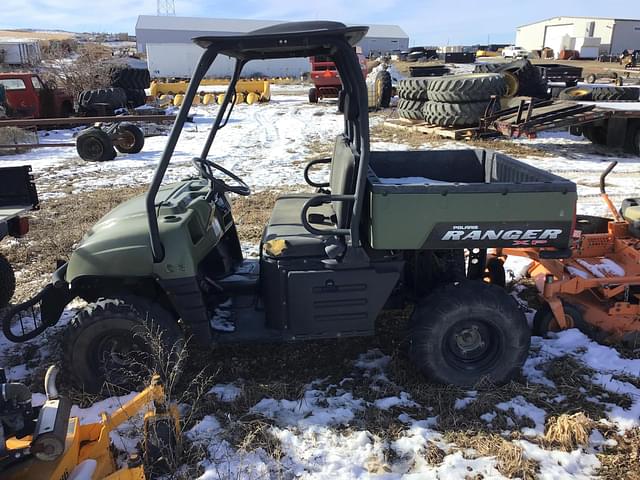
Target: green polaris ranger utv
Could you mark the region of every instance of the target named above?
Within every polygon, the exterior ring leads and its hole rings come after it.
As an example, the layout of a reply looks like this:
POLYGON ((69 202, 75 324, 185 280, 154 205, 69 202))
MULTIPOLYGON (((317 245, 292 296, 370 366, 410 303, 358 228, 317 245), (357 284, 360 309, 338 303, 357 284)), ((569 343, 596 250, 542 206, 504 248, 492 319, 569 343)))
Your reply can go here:
POLYGON ((539 246, 548 255, 566 255, 575 212, 576 186, 571 182, 494 152, 482 150, 370 152, 367 92, 354 47, 364 37, 367 27, 350 27, 334 22, 283 23, 241 35, 203 36, 193 40, 204 49, 147 194, 127 201, 103 217, 85 236, 66 263, 54 273, 52 283, 30 301, 15 307, 3 318, 3 331, 11 341, 27 341, 58 321, 66 305, 77 296, 90 303, 69 324, 64 340, 66 366, 78 383, 91 392, 100 389, 107 373, 125 362, 128 353, 149 349, 144 336, 135 334, 146 325, 159 327, 168 346, 189 339, 207 347, 232 342, 273 342, 374 335, 376 319, 382 309, 415 303, 408 334, 410 357, 429 380, 469 386, 486 377, 495 383, 506 382, 518 372, 528 353, 531 335, 522 311, 500 285, 500 266, 486 258, 486 248, 539 246), (244 259, 227 194, 250 195, 250 188, 241 178, 208 158, 215 137, 228 121, 234 104, 235 86, 245 64, 251 60, 319 56, 333 56, 344 86, 344 130, 335 141, 331 158, 310 161, 303 174, 313 192, 283 195, 276 202, 262 238, 259 259, 244 259), (200 155, 193 159, 198 178, 163 186, 163 179, 199 84, 218 54, 235 58, 235 72, 200 155), (321 181, 318 169, 329 167, 329 178, 321 181))

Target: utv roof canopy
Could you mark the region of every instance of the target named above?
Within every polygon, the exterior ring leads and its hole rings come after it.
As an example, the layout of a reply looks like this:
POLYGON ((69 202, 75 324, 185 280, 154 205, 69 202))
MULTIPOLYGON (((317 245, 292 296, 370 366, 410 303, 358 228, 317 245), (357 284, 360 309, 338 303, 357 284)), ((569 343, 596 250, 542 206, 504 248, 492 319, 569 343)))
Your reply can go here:
POLYGON ((321 21, 310 21, 306 22, 293 22, 276 25, 259 29, 240 35, 233 34, 229 35, 205 36, 197 37, 192 40, 204 49, 213 48, 220 53, 232 57, 243 60, 283 58, 292 57, 305 57, 332 54, 335 50, 336 42, 346 40, 353 48, 366 34, 369 28, 365 26, 348 27, 341 22, 321 21))
MULTIPOLYGON (((235 68, 225 95, 199 157, 193 159, 202 172, 208 168, 210 178, 212 165, 221 170, 220 166, 206 159, 218 131, 226 125, 235 103, 235 87, 244 66, 248 61, 282 58, 307 57, 319 55, 331 55, 334 59, 344 88, 344 134, 358 156, 358 170, 355 194, 346 199, 330 199, 338 201, 347 201, 353 203, 354 217, 358 218, 361 207, 369 155, 368 108, 366 85, 353 47, 366 35, 369 27, 363 26, 348 27, 342 23, 327 21, 311 21, 283 23, 241 34, 206 36, 197 37, 192 40, 204 49, 193 75, 147 194, 146 203, 151 245, 154 261, 158 264, 164 257, 164 248, 161 241, 158 225, 156 197, 200 83, 218 55, 222 54, 235 59, 235 68)), ((352 227, 351 236, 357 245, 359 232, 352 227)))

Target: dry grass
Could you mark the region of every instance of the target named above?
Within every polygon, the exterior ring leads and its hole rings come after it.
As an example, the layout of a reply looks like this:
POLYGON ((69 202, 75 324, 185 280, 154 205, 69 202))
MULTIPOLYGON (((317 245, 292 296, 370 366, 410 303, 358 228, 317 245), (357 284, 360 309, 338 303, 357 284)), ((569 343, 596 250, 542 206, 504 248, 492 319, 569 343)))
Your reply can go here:
POLYGON ((506 477, 511 478, 520 478, 524 480, 528 480, 535 479, 538 468, 538 464, 533 460, 525 458, 523 452, 522 448, 516 445, 496 434, 488 434, 480 432, 463 432, 446 432, 444 438, 446 441, 454 443, 459 449, 473 449, 475 453, 474 458, 482 456, 492 456, 496 458, 496 467, 499 472, 506 477))
POLYGON ((556 417, 550 417, 546 423, 546 431, 544 437, 544 441, 547 446, 555 448, 560 448, 565 451, 571 451, 580 446, 587 446, 589 441, 589 437, 595 423, 582 412, 573 414, 563 414, 556 417))
POLYGON ((57 259, 67 260, 74 246, 91 227, 98 220, 111 209, 123 201, 145 190, 141 186, 132 188, 105 189, 71 195, 41 202, 41 210, 32 213, 31 228, 28 235, 7 247, 6 244, 0 246, 20 275, 18 291, 14 300, 22 301, 37 292, 48 279, 50 274, 55 268, 57 259))
POLYGON ((616 433, 610 433, 607 437, 614 439, 618 443, 615 447, 606 449, 604 453, 597 455, 601 463, 601 467, 597 473, 604 479, 619 480, 640 480, 640 428, 637 427, 627 431, 623 436, 616 433))

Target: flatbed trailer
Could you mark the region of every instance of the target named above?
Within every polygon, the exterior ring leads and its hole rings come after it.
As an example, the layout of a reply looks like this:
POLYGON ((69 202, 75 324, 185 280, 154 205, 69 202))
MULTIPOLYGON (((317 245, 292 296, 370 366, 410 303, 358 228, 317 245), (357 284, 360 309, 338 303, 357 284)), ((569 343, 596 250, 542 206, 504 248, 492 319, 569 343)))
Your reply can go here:
POLYGON ((640 154, 640 109, 624 109, 624 102, 616 102, 620 107, 605 106, 590 102, 557 101, 551 100, 538 102, 530 100, 522 100, 520 104, 516 107, 500 111, 483 120, 483 128, 494 129, 508 137, 518 138, 523 137, 534 138, 543 131, 567 128, 575 135, 583 135, 594 143, 615 148, 622 148, 631 153, 640 154))

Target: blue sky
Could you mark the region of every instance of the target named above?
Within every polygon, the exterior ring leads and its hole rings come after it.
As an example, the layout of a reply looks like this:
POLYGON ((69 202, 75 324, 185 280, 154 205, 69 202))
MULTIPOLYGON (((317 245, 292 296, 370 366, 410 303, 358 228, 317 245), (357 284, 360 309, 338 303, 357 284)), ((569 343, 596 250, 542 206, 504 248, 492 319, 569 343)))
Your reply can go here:
MULTIPOLYGON (((488 38, 495 43, 508 43, 514 40, 516 26, 553 16, 572 15, 626 18, 640 18, 640 2, 635 0, 556 0, 481 2, 466 0, 453 1, 437 0, 305 0, 247 0, 243 1, 215 0, 175 0, 176 15, 287 20, 321 19, 342 21, 353 24, 381 23, 398 24, 409 34, 412 44, 462 44, 485 43, 488 38)), ((2 13, 0 17, 0 28, 35 28, 83 31, 134 32, 136 19, 139 14, 156 14, 156 0, 2 0, 2 13)))

